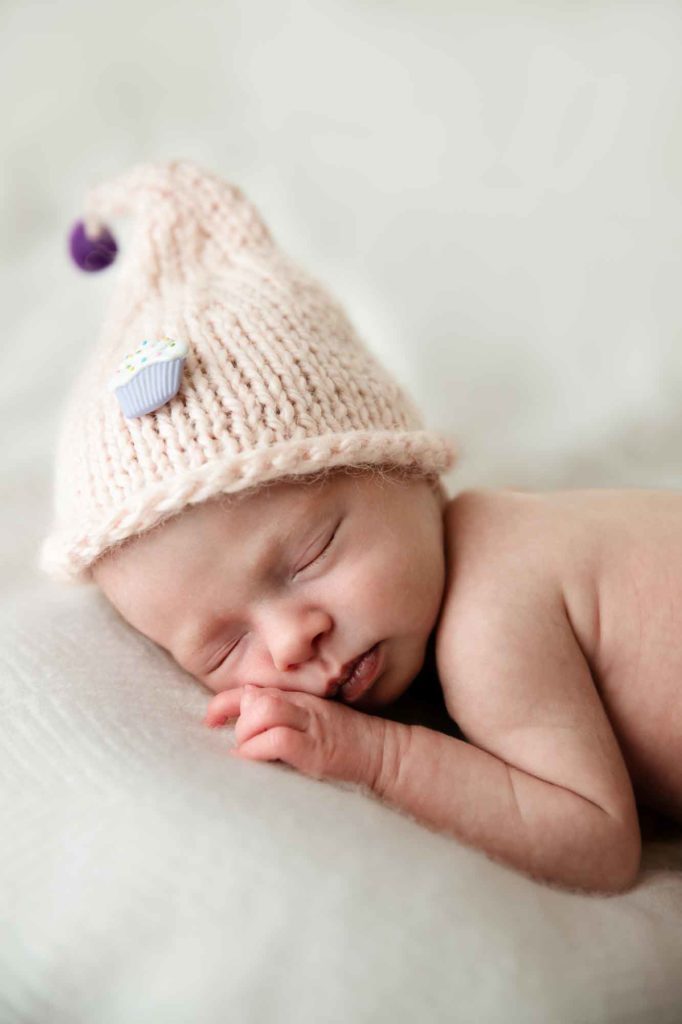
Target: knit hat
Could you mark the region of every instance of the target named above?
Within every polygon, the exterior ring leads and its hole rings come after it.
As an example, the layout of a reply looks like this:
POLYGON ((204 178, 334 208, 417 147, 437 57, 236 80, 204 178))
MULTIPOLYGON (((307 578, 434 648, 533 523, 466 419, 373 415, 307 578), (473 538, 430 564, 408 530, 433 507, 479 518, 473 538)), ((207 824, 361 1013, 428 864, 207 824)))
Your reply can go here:
POLYGON ((187 161, 138 165, 122 176, 95 186, 86 197, 83 220, 76 224, 70 239, 72 257, 84 271, 104 269, 116 256, 117 246, 109 227, 111 220, 128 213, 132 229, 103 328, 66 402, 57 445, 54 473, 54 524, 40 549, 39 567, 52 578, 77 583, 90 581, 89 567, 109 549, 197 503, 285 477, 298 477, 342 466, 402 467, 436 478, 452 466, 456 458, 453 440, 425 430, 410 399, 362 343, 339 304, 325 288, 281 251, 256 209, 238 187, 187 161))

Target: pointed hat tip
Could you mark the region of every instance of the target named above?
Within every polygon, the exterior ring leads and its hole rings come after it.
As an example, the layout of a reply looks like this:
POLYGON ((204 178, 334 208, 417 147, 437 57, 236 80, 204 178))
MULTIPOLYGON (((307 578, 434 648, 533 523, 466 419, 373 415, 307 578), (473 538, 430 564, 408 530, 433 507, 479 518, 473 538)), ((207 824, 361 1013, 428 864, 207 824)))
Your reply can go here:
POLYGON ((83 220, 77 220, 71 231, 69 237, 69 249, 72 260, 79 268, 87 272, 96 272, 104 269, 114 262, 117 252, 117 245, 113 236, 107 228, 103 226, 99 234, 93 238, 88 237, 85 231, 85 226, 83 220))

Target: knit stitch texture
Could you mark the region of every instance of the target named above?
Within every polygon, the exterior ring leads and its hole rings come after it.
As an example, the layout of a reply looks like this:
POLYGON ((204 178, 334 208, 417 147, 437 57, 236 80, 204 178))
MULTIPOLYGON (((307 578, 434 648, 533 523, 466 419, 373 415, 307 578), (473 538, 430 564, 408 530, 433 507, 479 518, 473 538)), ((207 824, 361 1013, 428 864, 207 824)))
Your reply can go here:
POLYGON ((40 549, 39 567, 53 579, 87 583, 91 565, 103 552, 194 504, 284 477, 297 477, 338 466, 394 466, 435 477, 451 468, 456 456, 452 439, 426 430, 413 403, 362 342, 340 305, 327 289, 282 252, 255 207, 238 188, 188 161, 139 165, 122 176, 94 187, 87 196, 83 218, 89 238, 120 216, 132 217, 131 239, 117 269, 116 285, 98 342, 91 351, 67 401, 57 443, 54 473, 54 526, 40 549), (179 393, 155 412, 127 420, 106 383, 124 356, 144 340, 166 337, 185 341, 189 348, 179 393))

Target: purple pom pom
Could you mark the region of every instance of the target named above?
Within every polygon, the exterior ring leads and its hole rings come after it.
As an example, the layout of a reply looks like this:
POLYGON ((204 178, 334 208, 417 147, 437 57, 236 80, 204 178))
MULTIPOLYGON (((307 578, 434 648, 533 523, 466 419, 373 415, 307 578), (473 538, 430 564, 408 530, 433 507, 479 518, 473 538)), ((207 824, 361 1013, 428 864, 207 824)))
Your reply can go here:
POLYGON ((114 261, 117 251, 115 240, 106 227, 96 239, 89 239, 85 233, 83 221, 77 221, 70 234, 69 241, 70 254, 76 265, 84 271, 93 272, 103 270, 114 261))

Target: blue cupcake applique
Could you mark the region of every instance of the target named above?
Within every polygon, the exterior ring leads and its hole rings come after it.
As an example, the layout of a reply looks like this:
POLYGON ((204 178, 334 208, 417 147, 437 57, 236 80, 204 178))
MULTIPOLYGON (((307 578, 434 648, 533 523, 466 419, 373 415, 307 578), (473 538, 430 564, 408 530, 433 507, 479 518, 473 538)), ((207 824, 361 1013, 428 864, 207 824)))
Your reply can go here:
POLYGON ((135 418, 154 411, 165 404, 176 395, 179 389, 183 370, 189 348, 186 342, 165 337, 158 340, 145 339, 135 351, 127 354, 121 361, 116 371, 109 380, 107 388, 115 393, 123 414, 128 418, 135 418))

